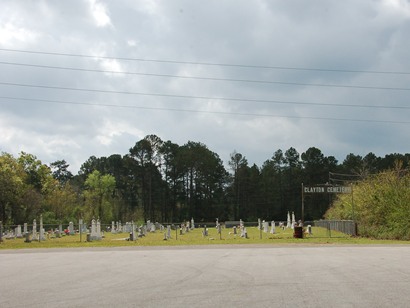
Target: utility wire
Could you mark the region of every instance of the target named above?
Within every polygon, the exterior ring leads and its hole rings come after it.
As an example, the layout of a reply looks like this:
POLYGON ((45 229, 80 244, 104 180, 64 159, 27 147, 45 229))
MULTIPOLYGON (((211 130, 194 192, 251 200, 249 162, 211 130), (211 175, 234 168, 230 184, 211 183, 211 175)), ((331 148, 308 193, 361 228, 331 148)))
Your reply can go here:
POLYGON ((378 123, 393 124, 410 124, 410 121, 397 121, 366 119, 355 119, 341 118, 319 117, 312 117, 280 115, 268 114, 242 113, 234 112, 212 111, 199 110, 189 109, 171 108, 155 107, 149 107, 129 105, 125 105, 107 104, 105 103, 101 104, 81 102, 39 99, 29 98, 22 98, 4 97, 0 97, 0 99, 13 100, 19 100, 27 102, 29 101, 42 102, 57 104, 82 105, 89 106, 104 107, 127 108, 136 109, 151 110, 162 111, 185 112, 195 113, 212 114, 242 116, 252 116, 261 117, 282 118, 301 119, 318 120, 340 121, 359 122, 378 123))
POLYGON ((313 68, 281 66, 252 65, 242 64, 215 63, 209 62, 178 61, 174 60, 147 59, 139 58, 116 57, 110 56, 98 56, 94 55, 74 54, 69 53, 47 52, 43 51, 21 50, 14 49, 0 48, 0 51, 45 55, 60 56, 100 59, 122 60, 129 61, 151 62, 162 63, 179 64, 198 65, 211 66, 234 67, 242 68, 265 69, 291 70, 304 71, 318 71, 327 72, 350 73, 377 74, 406 75, 410 75, 410 72, 398 71, 384 71, 362 70, 333 69, 313 68))
POLYGON ((283 104, 310 105, 322 106, 341 107, 366 108, 370 108, 375 109, 375 108, 384 109, 410 109, 410 106, 373 106, 365 105, 343 104, 317 103, 300 102, 288 101, 270 100, 254 99, 238 98, 216 97, 181 95, 172 94, 150 93, 138 92, 122 91, 104 90, 98 89, 76 88, 56 86, 38 85, 16 83, 0 82, 0 85, 22 87, 39 88, 57 90, 79 91, 84 92, 119 94, 148 96, 150 96, 173 98, 194 99, 227 101, 260 103, 283 104))
POLYGON ((164 77, 171 78, 190 79, 203 80, 216 81, 239 82, 250 83, 271 84, 275 84, 295 86, 304 86, 323 87, 346 88, 366 89, 375 90, 388 90, 409 91, 410 88, 390 87, 368 86, 345 85, 327 84, 321 84, 299 83, 293 82, 273 81, 242 79, 219 78, 211 77, 189 76, 162 74, 144 73, 134 72, 118 71, 102 70, 90 69, 67 67, 44 65, 29 64, 25 63, 8 62, 0 61, 0 64, 5 65, 10 65, 26 67, 31 67, 47 69, 54 69, 76 71, 86 72, 109 73, 113 74, 136 75, 143 76, 164 77))

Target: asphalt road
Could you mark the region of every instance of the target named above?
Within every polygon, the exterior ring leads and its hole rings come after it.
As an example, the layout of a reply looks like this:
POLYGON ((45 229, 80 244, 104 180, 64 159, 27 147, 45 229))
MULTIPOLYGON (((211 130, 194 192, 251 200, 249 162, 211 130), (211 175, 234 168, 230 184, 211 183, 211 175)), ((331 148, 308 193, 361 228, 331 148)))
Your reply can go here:
POLYGON ((63 249, 0 251, 0 307, 116 307, 335 307, 410 307, 410 245, 397 246, 211 246, 163 248, 159 247, 63 249))

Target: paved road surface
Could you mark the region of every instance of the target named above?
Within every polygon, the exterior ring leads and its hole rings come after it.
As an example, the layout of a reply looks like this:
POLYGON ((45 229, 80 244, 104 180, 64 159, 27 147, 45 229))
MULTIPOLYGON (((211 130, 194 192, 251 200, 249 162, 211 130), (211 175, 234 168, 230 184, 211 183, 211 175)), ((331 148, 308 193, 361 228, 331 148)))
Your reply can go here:
POLYGON ((162 248, 158 247, 65 249, 5 251, 0 250, 0 307, 113 307, 117 308, 132 307, 295 307, 410 307, 410 245, 404 246, 215 246, 162 248))

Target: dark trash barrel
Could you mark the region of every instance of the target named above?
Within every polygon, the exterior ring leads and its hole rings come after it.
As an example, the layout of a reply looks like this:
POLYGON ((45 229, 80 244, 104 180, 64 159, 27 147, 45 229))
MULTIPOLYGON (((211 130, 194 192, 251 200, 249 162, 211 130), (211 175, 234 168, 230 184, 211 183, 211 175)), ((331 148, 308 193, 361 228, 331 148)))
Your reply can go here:
POLYGON ((294 228, 294 232, 293 237, 296 238, 303 238, 303 227, 295 226, 294 228))

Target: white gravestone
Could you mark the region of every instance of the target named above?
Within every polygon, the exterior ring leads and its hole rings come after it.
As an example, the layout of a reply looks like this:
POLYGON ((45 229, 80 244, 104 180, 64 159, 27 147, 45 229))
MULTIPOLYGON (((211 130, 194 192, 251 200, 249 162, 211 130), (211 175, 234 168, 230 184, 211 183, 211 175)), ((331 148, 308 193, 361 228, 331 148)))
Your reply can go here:
POLYGON ((21 238, 23 237, 22 232, 21 225, 18 225, 16 228, 16 232, 15 230, 16 236, 17 238, 21 238))
POLYGON ((275 234, 275 221, 272 221, 271 224, 271 228, 270 232, 271 234, 275 234))
POLYGON ((33 222, 32 238, 33 241, 37 240, 37 226, 36 219, 34 219, 33 222))
POLYGON ((265 221, 263 223, 263 229, 264 233, 268 233, 269 231, 269 222, 265 221))

